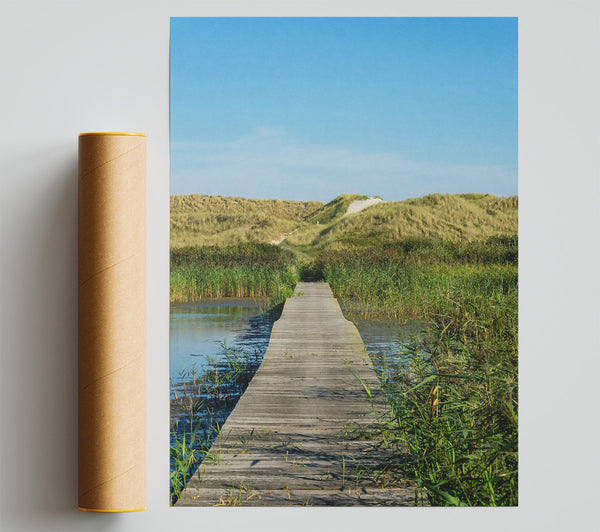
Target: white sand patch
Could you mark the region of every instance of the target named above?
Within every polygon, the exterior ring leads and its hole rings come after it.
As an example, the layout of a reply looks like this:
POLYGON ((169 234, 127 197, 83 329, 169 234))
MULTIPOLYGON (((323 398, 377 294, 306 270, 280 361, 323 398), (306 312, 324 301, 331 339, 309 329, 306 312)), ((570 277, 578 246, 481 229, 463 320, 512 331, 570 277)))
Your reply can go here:
POLYGON ((382 198, 369 198, 364 200, 356 200, 352 202, 349 206, 347 211, 344 216, 354 213, 359 212, 370 206, 383 202, 382 198))

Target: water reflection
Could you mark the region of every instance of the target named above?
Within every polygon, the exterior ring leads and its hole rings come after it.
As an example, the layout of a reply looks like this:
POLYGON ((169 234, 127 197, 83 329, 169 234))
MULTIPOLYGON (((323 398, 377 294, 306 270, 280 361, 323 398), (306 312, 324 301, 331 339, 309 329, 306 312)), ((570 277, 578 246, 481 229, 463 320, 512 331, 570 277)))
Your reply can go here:
POLYGON ((170 376, 174 384, 181 382, 182 376, 193 366, 200 372, 208 368, 212 360, 218 360, 223 354, 221 347, 224 341, 229 346, 237 345, 253 353, 258 352, 262 358, 267 348, 273 323, 279 317, 276 313, 264 311, 265 303, 259 300, 243 299, 223 299, 219 300, 206 300, 194 303, 172 305, 170 311, 170 376))
POLYGON ((359 332, 375 368, 378 373, 391 373, 396 371, 398 367, 403 366, 408 356, 407 352, 411 346, 415 346, 428 332, 427 323, 422 321, 413 321, 401 322, 391 319, 369 317, 365 318, 348 310, 344 310, 345 317, 354 323, 359 332))

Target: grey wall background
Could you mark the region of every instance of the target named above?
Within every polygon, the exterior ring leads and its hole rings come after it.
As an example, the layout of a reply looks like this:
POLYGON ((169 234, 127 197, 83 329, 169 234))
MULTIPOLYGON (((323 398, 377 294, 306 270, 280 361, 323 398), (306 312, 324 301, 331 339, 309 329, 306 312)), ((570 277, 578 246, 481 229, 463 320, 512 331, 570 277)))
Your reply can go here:
POLYGON ((330 530, 342 524, 349 530, 380 528, 415 530, 591 530, 598 496, 598 408, 596 388, 600 348, 597 275, 599 175, 598 36, 600 13, 592 1, 531 1, 524 8, 517 2, 422 1, 417 7, 389 2, 328 1, 324 2, 147 2, 57 2, 1 0, 0 9, 0 148, 1 216, 0 529, 4 531, 31 530, 89 531, 234 530, 330 530), (241 15, 461 15, 520 16, 520 76, 521 384, 521 503, 516 509, 175 509, 168 507, 168 377, 169 121, 168 108, 169 16, 241 15), (130 130, 148 132, 148 510, 142 513, 115 515, 80 513, 76 509, 76 419, 77 133, 96 130, 130 130))

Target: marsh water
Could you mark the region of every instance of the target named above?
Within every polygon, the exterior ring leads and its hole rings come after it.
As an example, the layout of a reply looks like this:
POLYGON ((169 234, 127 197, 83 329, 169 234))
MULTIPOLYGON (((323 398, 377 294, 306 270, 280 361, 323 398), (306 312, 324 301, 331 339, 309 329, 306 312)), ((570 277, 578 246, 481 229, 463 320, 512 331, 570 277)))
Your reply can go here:
POLYGON ((273 323, 278 317, 278 313, 269 313, 262 310, 267 305, 261 300, 228 298, 215 300, 209 299, 194 303, 180 304, 172 304, 170 310, 170 379, 175 385, 185 380, 190 368, 195 367, 199 372, 209 367, 212 361, 218 362, 224 352, 223 345, 240 347, 253 353, 257 352, 261 359, 267 349, 273 323))
MULTIPOLYGON (((170 372, 171 382, 175 386, 189 379, 189 371, 192 366, 200 373, 214 363, 218 363, 225 353, 224 345, 240 348, 261 360, 267 348, 273 324, 280 315, 276 312, 265 312, 266 305, 264 301, 228 298, 217 300, 208 299, 195 303, 170 305, 170 372)), ((404 347, 425 331, 423 322, 411 322, 400 324, 395 320, 376 318, 365 318, 356 313, 344 309, 345 316, 355 324, 376 367, 380 369, 385 362, 385 356, 402 351, 404 347)))

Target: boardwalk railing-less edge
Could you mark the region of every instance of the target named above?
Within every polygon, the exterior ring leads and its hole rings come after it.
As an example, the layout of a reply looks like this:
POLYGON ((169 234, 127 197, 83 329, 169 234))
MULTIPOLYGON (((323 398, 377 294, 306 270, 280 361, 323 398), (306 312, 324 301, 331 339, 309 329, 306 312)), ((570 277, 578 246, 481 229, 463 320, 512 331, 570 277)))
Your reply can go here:
POLYGON ((286 301, 282 315, 274 325, 268 347, 261 365, 221 431, 203 462, 187 484, 176 506, 248 505, 257 506, 344 506, 377 505, 402 506, 415 504, 415 486, 410 484, 388 487, 371 470, 386 457, 369 434, 375 425, 376 413, 381 414, 385 408, 377 377, 356 327, 344 317, 327 283, 315 283, 298 283, 294 296, 286 301))

